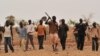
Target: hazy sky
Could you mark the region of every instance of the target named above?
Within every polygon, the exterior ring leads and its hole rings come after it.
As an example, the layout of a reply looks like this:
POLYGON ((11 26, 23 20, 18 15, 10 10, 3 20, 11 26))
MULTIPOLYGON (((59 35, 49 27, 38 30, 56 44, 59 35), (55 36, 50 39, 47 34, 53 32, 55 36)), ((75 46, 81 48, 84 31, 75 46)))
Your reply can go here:
POLYGON ((2 26, 5 21, 5 17, 10 15, 14 15, 16 18, 17 19, 24 19, 28 20, 29 19, 34 19, 32 20, 37 19, 39 19, 43 16, 45 15, 44 12, 48 12, 50 15, 51 16, 56 15, 58 19, 62 19, 63 18, 67 20, 71 19, 76 20, 77 20, 84 15, 88 17, 89 14, 92 13, 93 13, 93 16, 91 20, 93 21, 93 20, 98 22, 99 24, 100 18, 100 0, 0 0, 0 23, 2 26))

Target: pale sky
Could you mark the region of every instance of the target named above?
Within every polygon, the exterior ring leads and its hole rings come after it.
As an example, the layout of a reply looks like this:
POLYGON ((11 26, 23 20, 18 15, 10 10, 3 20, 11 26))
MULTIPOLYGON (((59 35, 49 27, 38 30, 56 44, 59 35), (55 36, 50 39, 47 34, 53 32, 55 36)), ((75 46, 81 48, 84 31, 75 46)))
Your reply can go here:
POLYGON ((45 16, 44 12, 48 12, 50 15, 51 16, 55 15, 56 17, 57 15, 57 19, 61 19, 63 18, 67 20, 71 19, 76 20, 78 20, 81 16, 82 18, 82 15, 88 16, 90 13, 93 13, 93 17, 92 17, 91 21, 98 21, 96 22, 100 23, 99 20, 100 22, 100 0, 0 0, 0 24, 3 25, 5 21, 5 17, 10 15, 14 15, 16 18, 16 19, 20 20, 18 19, 26 19, 26 20, 30 19, 34 20, 35 19, 39 19, 43 16, 45 16))

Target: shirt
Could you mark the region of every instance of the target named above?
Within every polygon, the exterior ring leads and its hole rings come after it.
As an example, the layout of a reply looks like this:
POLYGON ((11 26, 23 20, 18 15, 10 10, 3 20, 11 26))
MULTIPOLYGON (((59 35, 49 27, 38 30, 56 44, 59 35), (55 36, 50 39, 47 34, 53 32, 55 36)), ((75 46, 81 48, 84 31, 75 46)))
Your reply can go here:
POLYGON ((60 38, 63 37, 67 37, 67 32, 69 29, 67 25, 65 24, 61 25, 59 27, 58 33, 60 38))
POLYGON ((78 30, 78 35, 85 35, 86 33, 85 34, 86 29, 86 25, 83 23, 79 23, 76 27, 77 32, 78 30))
POLYGON ((11 37, 11 26, 6 27, 5 25, 5 28, 4 37, 11 37))
POLYGON ((45 35, 45 26, 41 25, 38 25, 37 30, 38 35, 45 35))
POLYGON ((0 26, 0 32, 4 32, 4 27, 0 26))
POLYGON ((27 36, 27 32, 25 27, 21 28, 19 26, 18 30, 18 34, 19 32, 20 37, 26 37, 27 36))
POLYGON ((27 27, 27 33, 33 33, 35 30, 35 26, 32 24, 28 25, 27 25, 26 29, 27 27))

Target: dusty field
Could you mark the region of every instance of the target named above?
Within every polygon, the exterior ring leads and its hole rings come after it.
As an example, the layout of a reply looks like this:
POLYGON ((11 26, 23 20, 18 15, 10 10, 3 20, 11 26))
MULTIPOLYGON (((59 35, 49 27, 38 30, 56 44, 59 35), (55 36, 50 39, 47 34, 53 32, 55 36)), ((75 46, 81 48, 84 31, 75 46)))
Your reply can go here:
MULTIPOLYGON (((91 47, 89 46, 85 46, 84 50, 82 51, 77 50, 75 46, 69 47, 67 47, 67 50, 63 51, 62 52, 60 45, 59 47, 59 51, 57 52, 53 52, 50 46, 51 45, 47 45, 47 47, 46 45, 44 50, 38 50, 38 48, 35 49, 37 50, 32 50, 32 49, 28 51, 24 52, 18 47, 13 47, 15 48, 15 52, 13 53, 10 52, 6 54, 5 54, 3 50, 4 49, 0 50, 0 56, 100 56, 100 51, 96 52, 91 51, 91 47)), ((37 47, 36 45, 35 47, 37 47)))
MULTIPOLYGON (((6 54, 5 52, 4 54, 4 49, 3 45, 1 46, 0 55, 1 56, 100 56, 100 48, 98 52, 95 52, 91 50, 92 46, 91 48, 91 42, 90 41, 86 41, 85 44, 84 50, 82 51, 77 50, 76 48, 76 44, 74 40, 67 40, 67 44, 66 49, 65 51, 62 51, 60 43, 59 44, 58 49, 60 50, 58 52, 54 52, 53 53, 52 48, 50 44, 49 39, 48 37, 46 41, 44 41, 44 50, 38 50, 38 45, 37 38, 34 38, 35 46, 36 49, 34 50, 32 50, 31 46, 29 46, 29 50, 25 52, 23 51, 22 50, 19 46, 18 43, 18 41, 17 44, 15 44, 16 42, 14 42, 14 46, 15 51, 13 54, 10 50, 10 52, 6 54)), ((15 40, 17 41, 19 40, 15 40)))
POLYGON ((5 55, 4 51, 3 43, 1 47, 0 45, 1 50, 0 51, 0 56, 100 56, 100 48, 98 52, 95 52, 91 50, 91 40, 89 41, 87 41, 87 37, 85 41, 85 46, 83 51, 80 51, 76 49, 76 44, 74 36, 72 33, 73 31, 74 30, 70 28, 70 31, 68 33, 68 37, 66 43, 67 41, 67 47, 65 48, 68 48, 64 51, 61 50, 61 47, 60 42, 58 47, 59 51, 58 52, 54 52, 53 53, 52 48, 50 44, 50 41, 49 36, 45 42, 44 40, 44 50, 38 50, 38 41, 36 36, 36 32, 35 34, 34 41, 36 49, 37 50, 32 50, 30 46, 30 50, 25 52, 20 49, 19 44, 19 38, 15 31, 14 32, 14 38, 13 42, 15 51, 13 54, 10 50, 10 52, 6 54, 5 55))

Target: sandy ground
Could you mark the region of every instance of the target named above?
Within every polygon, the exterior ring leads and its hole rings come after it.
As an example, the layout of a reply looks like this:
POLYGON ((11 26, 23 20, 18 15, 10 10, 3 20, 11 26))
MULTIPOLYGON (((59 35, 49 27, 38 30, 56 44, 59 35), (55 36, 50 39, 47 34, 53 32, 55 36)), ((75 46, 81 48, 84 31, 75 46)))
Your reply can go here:
POLYGON ((34 50, 33 51, 30 47, 30 50, 25 52, 21 50, 18 46, 16 47, 15 45, 14 49, 15 47, 15 51, 13 54, 10 50, 9 53, 4 53, 3 49, 1 50, 0 51, 0 56, 100 56, 100 50, 97 52, 91 51, 91 46, 85 46, 83 51, 81 51, 77 50, 75 46, 66 47, 68 48, 64 51, 62 51, 60 45, 59 47, 59 51, 57 52, 53 52, 51 46, 50 45, 46 45, 44 50, 38 50, 37 46, 38 47, 39 46, 35 45, 36 49, 34 50))
MULTIPOLYGON (((44 50, 38 50, 38 43, 37 36, 34 37, 34 41, 36 49, 34 50, 31 49, 31 45, 29 51, 24 52, 19 46, 18 43, 19 45, 19 38, 15 31, 14 32, 14 38, 13 42, 15 51, 13 54, 9 49, 9 53, 5 53, 4 50, 3 43, 1 47, 0 45, 1 50, 0 51, 0 56, 100 56, 100 49, 100 47, 98 52, 96 52, 92 51, 91 43, 91 39, 89 42, 87 39, 87 37, 85 41, 85 46, 83 51, 80 51, 76 49, 76 44, 75 40, 74 35, 72 35, 73 30, 72 29, 68 32, 67 45, 66 50, 64 51, 62 51, 60 43, 59 44, 58 49, 60 50, 58 52, 54 52, 53 53, 52 48, 50 44, 50 40, 48 37, 46 41, 44 41, 44 50)), ((36 33, 35 34, 36 36, 36 33)))

